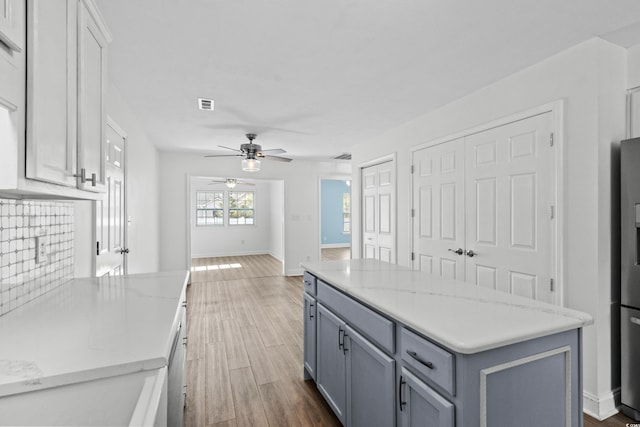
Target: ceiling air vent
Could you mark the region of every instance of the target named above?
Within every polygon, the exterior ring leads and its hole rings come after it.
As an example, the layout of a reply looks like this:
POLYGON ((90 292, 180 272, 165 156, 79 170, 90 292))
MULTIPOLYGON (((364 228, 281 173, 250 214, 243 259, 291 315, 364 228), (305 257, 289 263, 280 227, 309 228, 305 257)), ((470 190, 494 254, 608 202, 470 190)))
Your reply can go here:
POLYGON ((352 158, 351 154, 349 153, 344 153, 334 158, 334 159, 339 160, 351 160, 352 158))
POLYGON ((215 110, 214 109, 214 100, 210 99, 202 98, 198 98, 198 105, 200 110, 211 111, 215 110))

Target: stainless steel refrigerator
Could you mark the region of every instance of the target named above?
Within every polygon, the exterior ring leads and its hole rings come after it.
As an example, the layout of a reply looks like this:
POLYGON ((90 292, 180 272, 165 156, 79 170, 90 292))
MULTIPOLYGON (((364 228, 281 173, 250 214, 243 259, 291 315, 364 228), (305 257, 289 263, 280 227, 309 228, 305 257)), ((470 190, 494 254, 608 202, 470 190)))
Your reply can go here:
POLYGON ((621 400, 623 412, 628 416, 640 421, 640 137, 621 142, 621 400))

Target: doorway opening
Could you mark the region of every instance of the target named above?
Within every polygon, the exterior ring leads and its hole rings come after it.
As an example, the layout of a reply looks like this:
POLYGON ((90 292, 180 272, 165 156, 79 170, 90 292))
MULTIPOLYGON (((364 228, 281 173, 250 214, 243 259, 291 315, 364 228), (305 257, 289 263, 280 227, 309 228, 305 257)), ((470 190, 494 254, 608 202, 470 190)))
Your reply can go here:
POLYGON ((284 275, 284 256, 285 250, 284 227, 284 180, 260 180, 229 177, 203 176, 190 176, 189 218, 190 248, 192 270, 203 265, 216 265, 214 258, 237 256, 270 255, 280 264, 280 270, 284 275))
POLYGON ((321 179, 320 184, 320 252, 322 261, 351 259, 351 181, 346 179, 321 179))

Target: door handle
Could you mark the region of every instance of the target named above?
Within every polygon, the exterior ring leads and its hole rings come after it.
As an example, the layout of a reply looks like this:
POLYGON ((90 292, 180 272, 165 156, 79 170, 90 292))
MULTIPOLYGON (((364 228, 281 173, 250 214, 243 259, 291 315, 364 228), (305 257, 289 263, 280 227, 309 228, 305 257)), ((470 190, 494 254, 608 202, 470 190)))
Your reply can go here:
POLYGON ((129 248, 121 248, 119 251, 120 254, 128 254, 129 252, 129 248))
POLYGON ((340 350, 343 350, 344 348, 344 344, 343 337, 344 331, 340 325, 338 333, 338 346, 340 350))
POLYGON ((467 256, 469 257, 473 257, 479 254, 476 253, 472 250, 468 250, 466 253, 467 256))
POLYGON ((458 255, 462 255, 464 254, 464 250, 461 248, 459 248, 455 250, 453 249, 448 249, 448 251, 454 253, 458 255))

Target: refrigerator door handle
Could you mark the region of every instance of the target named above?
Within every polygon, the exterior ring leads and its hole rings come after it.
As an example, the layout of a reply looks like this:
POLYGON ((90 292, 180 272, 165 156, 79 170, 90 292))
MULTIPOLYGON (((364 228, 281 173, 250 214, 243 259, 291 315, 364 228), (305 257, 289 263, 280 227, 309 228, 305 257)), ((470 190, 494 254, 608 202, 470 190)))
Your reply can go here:
POLYGON ((640 318, 634 317, 630 317, 631 324, 632 323, 633 323, 637 325, 640 325, 640 318))

